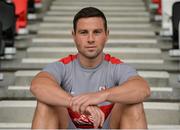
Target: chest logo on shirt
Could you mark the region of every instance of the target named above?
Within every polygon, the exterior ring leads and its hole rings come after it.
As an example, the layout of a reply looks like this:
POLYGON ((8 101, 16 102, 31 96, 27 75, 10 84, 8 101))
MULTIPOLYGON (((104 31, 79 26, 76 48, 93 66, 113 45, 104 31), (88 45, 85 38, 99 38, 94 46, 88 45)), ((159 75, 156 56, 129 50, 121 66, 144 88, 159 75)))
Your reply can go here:
POLYGON ((107 87, 105 86, 100 86, 99 89, 99 91, 102 91, 107 89, 107 87))

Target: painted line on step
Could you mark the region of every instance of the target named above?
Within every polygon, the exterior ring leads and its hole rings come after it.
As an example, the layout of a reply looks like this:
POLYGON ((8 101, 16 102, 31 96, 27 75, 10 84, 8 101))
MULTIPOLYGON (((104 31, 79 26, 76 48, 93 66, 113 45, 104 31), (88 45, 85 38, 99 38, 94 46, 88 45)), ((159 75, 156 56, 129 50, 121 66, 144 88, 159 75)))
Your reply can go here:
MULTIPOLYGON (((159 65, 164 63, 164 60, 158 59, 122 59, 122 61, 126 62, 124 63, 129 63, 134 64, 132 63, 137 64, 159 64, 159 65)), ((58 59, 50 58, 25 58, 27 59, 23 58, 21 62, 27 64, 27 63, 36 64, 40 63, 41 64, 47 64, 53 62, 58 61, 58 59)))
MULTIPOLYGON (((152 26, 148 23, 140 24, 132 24, 128 23, 130 24, 125 23, 121 24, 123 23, 118 23, 114 24, 110 23, 108 25, 109 28, 149 28, 152 26)), ((45 22, 47 23, 42 22, 40 25, 40 27, 46 28, 50 27, 51 29, 52 27, 59 28, 68 27, 72 28, 72 24, 70 23, 59 23, 45 22)))
MULTIPOLYGON (((173 88, 167 87, 150 87, 151 91, 154 92, 173 92, 173 88)), ((29 92, 30 86, 8 86, 8 90, 14 90, 18 91, 22 90, 25 91, 23 90, 28 90, 29 92)))
MULTIPOLYGON (((120 48, 106 47, 105 49, 104 47, 104 52, 107 53, 120 53, 118 54, 124 53, 128 53, 143 54, 160 54, 163 52, 160 49, 156 48, 135 48, 137 49, 131 48, 120 48)), ((30 53, 39 53, 43 52, 52 53, 63 52, 61 53, 68 52, 77 53, 77 49, 74 47, 31 47, 27 49, 27 52, 30 53)))
MULTIPOLYGON (((112 22, 149 22, 149 18, 147 17, 113 17, 108 19, 107 20, 107 21, 112 22)), ((61 22, 65 22, 63 21, 69 22, 73 21, 73 17, 64 17, 50 16, 45 16, 43 19, 44 22, 50 21, 54 21, 57 22, 55 21, 61 22)))
MULTIPOLYGON (((132 36, 130 35, 135 36, 133 35, 142 36, 155 36, 155 33, 152 31, 148 31, 134 30, 125 30, 127 31, 113 30, 115 31, 111 31, 110 34, 111 35, 128 35, 132 36)), ((71 30, 59 30, 61 29, 53 30, 54 29, 44 30, 42 29, 38 31, 38 34, 42 34, 55 35, 71 35, 72 31, 71 33, 71 30)))
MULTIPOLYGON (((22 129, 20 128, 25 129, 30 129, 32 124, 30 122, 28 123, 0 123, 0 128, 5 129, 22 129)), ((148 125, 148 128, 153 129, 168 129, 179 130, 180 129, 180 125, 148 125)))
MULTIPOLYGON (((154 102, 144 102, 143 105, 144 103, 144 108, 146 109, 161 110, 170 110, 179 111, 179 108, 180 104, 178 103, 170 103, 154 102)), ((0 108, 8 108, 6 107, 13 108, 19 108, 23 107, 27 108, 31 107, 35 107, 37 102, 35 101, 26 101, 28 100, 24 101, 18 100, 19 101, 9 100, 7 101, 0 101, 0 108)))
MULTIPOLYGON (((157 44, 157 40, 155 39, 109 39, 108 42, 108 44, 157 44)), ((73 39, 56 38, 35 38, 31 40, 33 41, 31 42, 36 43, 49 43, 53 44, 54 43, 58 43, 60 44, 63 43, 61 44, 65 43, 69 43, 73 44, 74 43, 73 39)))
MULTIPOLYGON (((108 8, 101 6, 103 7, 100 7, 98 8, 104 11, 139 11, 139 12, 143 11, 141 12, 145 11, 145 7, 143 6, 144 7, 139 7, 133 6, 135 7, 128 8, 128 6, 125 6, 124 8, 124 6, 120 8, 118 7, 114 7, 114 5, 112 9, 112 7, 108 7, 108 8)), ((85 6, 52 6, 51 5, 50 10, 55 10, 62 11, 67 10, 65 11, 70 10, 76 11, 76 12, 84 7, 87 7, 85 6)))
MULTIPOLYGON (((107 17, 110 16, 131 16, 135 15, 136 16, 140 16, 149 17, 149 13, 145 12, 133 12, 135 11, 129 12, 117 12, 119 11, 112 12, 106 11, 108 12, 104 12, 107 17)), ((61 12, 59 11, 49 11, 44 15, 49 16, 54 16, 52 15, 61 16, 72 16, 73 17, 76 12, 72 11, 61 12)))
MULTIPOLYGON (((164 79, 162 78, 166 79, 169 78, 169 73, 165 71, 138 71, 138 74, 143 77, 146 78, 159 78, 162 79, 160 78, 164 79)), ((31 76, 29 77, 35 76, 38 72, 39 74, 40 70, 25 70, 27 71, 23 70, 25 71, 17 71, 14 73, 15 77, 22 77, 31 76)))

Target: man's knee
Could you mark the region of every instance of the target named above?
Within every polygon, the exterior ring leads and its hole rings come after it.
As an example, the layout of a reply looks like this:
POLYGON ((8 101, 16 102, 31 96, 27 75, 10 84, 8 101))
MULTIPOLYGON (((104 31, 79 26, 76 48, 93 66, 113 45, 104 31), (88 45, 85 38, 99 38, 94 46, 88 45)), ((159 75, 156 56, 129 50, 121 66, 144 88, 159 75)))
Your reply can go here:
POLYGON ((54 110, 53 107, 43 103, 42 102, 38 102, 36 108, 34 115, 34 117, 32 123, 32 128, 35 129, 41 129, 54 128, 58 128, 58 119, 54 110))
POLYGON ((68 128, 68 113, 67 108, 63 107, 55 107, 56 115, 58 116, 59 124, 59 129, 63 129, 68 128))
POLYGON ((145 119, 145 114, 144 110, 143 103, 137 103, 139 104, 127 105, 124 110, 123 112, 125 117, 126 116, 128 119, 131 119, 135 121, 138 121, 143 119, 141 118, 145 119))

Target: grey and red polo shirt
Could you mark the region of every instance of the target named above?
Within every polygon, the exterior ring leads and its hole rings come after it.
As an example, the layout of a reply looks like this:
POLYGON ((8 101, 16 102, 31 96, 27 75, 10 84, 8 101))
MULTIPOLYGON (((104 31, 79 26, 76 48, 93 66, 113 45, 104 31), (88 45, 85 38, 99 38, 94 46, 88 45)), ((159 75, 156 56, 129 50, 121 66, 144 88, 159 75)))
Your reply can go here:
MULTIPOLYGON (((113 57, 109 54, 104 54, 104 60, 98 65, 94 68, 86 68, 82 67, 80 63, 78 58, 78 54, 75 55, 70 55, 57 61, 47 65, 47 66, 42 70, 47 72, 52 75, 63 89, 67 92, 72 94, 73 95, 78 95, 83 93, 92 92, 102 91, 102 90, 117 86, 122 84, 128 80, 128 78, 138 75, 135 69, 124 63, 120 60, 117 58, 113 57)), ((85 115, 74 112, 70 109, 68 109, 70 120, 69 124, 69 128, 93 128, 93 124, 90 116, 85 115)), ((104 113, 106 118, 103 128, 109 128, 109 118, 111 110, 113 106, 113 103, 109 102, 104 102, 100 104, 97 104, 104 113)))

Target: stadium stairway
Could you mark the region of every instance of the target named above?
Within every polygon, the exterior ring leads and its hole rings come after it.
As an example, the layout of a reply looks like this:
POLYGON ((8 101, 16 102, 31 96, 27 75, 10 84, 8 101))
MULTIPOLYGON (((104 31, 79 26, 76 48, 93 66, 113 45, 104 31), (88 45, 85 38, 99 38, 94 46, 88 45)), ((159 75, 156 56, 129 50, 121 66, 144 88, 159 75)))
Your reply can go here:
POLYGON ((122 59, 124 62, 128 63, 136 68, 139 74, 147 80, 151 88, 152 94, 148 100, 144 102, 144 105, 149 127, 151 129, 167 128, 168 129, 180 129, 180 84, 178 81, 177 76, 180 72, 180 68, 178 58, 172 58, 168 56, 168 51, 171 47, 171 41, 162 40, 157 34, 159 27, 153 24, 150 20, 150 15, 146 9, 145 3, 141 0, 98 0, 94 1, 90 0, 82 1, 84 0, 54 0, 50 2, 45 0, 43 5, 49 6, 49 10, 42 15, 43 19, 30 25, 28 29, 35 33, 27 36, 20 36, 16 38, 17 53, 16 58, 12 61, 3 61, 1 68, 4 74, 5 80, 0 82, 0 128, 4 129, 7 128, 30 128, 33 114, 36 104, 36 100, 29 90, 30 83, 33 77, 47 64, 71 53, 72 54, 77 52, 73 43, 71 35, 72 23, 73 17, 76 12, 83 7, 90 6, 94 6, 104 11, 104 12, 107 17, 108 24, 110 29, 110 35, 108 43, 104 51, 122 59))

